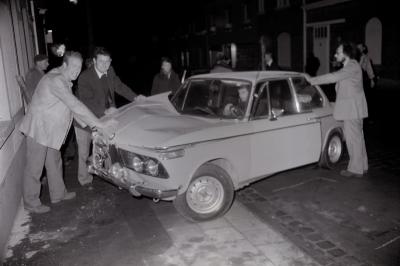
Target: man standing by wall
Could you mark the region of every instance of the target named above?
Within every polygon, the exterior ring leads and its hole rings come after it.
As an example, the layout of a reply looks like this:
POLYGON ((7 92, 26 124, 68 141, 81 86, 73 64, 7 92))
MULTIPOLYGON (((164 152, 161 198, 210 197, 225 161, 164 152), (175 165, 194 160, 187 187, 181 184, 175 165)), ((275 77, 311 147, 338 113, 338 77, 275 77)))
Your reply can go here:
POLYGON ((273 58, 272 53, 271 51, 266 51, 264 56, 265 62, 265 70, 281 70, 281 69, 278 64, 277 64, 273 58))
POLYGON ((110 120, 106 122, 102 122, 83 104, 72 94, 72 81, 76 79, 81 71, 82 63, 82 58, 80 54, 76 52, 68 52, 64 55, 63 64, 57 71, 52 71, 44 76, 40 81, 33 96, 32 101, 26 114, 21 123, 20 130, 26 136, 27 146, 27 153, 23 187, 23 196, 25 209, 37 213, 42 213, 50 211, 50 207, 43 205, 40 200, 40 178, 44 165, 46 169, 51 202, 54 204, 64 200, 68 200, 75 197, 75 192, 67 192, 63 179, 61 154, 59 150, 64 141, 72 122, 73 117, 83 125, 88 125, 92 128, 104 129, 110 126, 115 126, 117 122, 110 120))
MULTIPOLYGON (((97 47, 94 52, 93 61, 93 65, 84 71, 83 71, 78 80, 78 87, 76 93, 78 98, 98 117, 115 111, 115 92, 130 101, 134 101, 136 99, 140 100, 145 97, 141 95, 137 96, 128 86, 124 84, 116 74, 114 70, 111 66, 111 55, 109 51, 102 47, 97 47)), ((75 131, 78 149, 78 181, 83 186, 87 186, 91 191, 92 187, 91 184, 93 179, 92 175, 88 173, 86 162, 89 156, 91 140, 91 133, 89 128, 82 127, 78 124, 75 124, 75 131)))
POLYGON ((344 120, 344 134, 350 159, 347 169, 340 172, 342 176, 351 177, 362 177, 364 173, 368 171, 368 162, 363 131, 363 118, 368 117, 368 109, 363 87, 362 74, 361 68, 357 61, 353 59, 353 47, 349 44, 340 44, 336 51, 335 57, 338 62, 343 64, 343 68, 335 72, 307 79, 313 85, 336 83, 336 100, 333 113, 335 120, 344 120))
POLYGON ((27 73, 25 77, 25 81, 27 90, 27 94, 29 102, 27 103, 29 104, 31 100, 37 85, 42 77, 43 77, 45 73, 44 71, 48 68, 49 64, 47 56, 43 54, 39 54, 34 57, 34 67, 31 68, 27 73))
POLYGON ((228 72, 232 72, 233 70, 228 62, 229 62, 226 56, 221 52, 220 51, 217 55, 216 62, 210 70, 210 73, 219 73, 228 72))

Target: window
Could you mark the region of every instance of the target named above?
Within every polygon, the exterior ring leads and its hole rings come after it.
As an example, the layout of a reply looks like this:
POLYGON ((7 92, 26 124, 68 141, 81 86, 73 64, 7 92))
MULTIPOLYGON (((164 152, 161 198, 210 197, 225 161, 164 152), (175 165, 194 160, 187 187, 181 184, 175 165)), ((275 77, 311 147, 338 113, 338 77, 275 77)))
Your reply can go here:
POLYGON ((278 47, 278 65, 284 68, 289 69, 291 68, 291 37, 289 33, 284 32, 279 34, 277 39, 278 47))
POLYGON ((304 78, 299 77, 297 78, 293 78, 292 80, 296 95, 298 102, 296 106, 297 110, 300 112, 305 112, 310 111, 315 108, 318 108, 323 107, 323 99, 321 95, 315 86, 310 85, 304 78))
POLYGON ((246 23, 249 21, 248 9, 248 5, 246 4, 244 4, 243 9, 243 22, 246 23))
POLYGON ((172 100, 172 104, 174 105, 178 112, 191 115, 212 117, 215 118, 243 118, 247 110, 247 106, 250 98, 251 84, 246 81, 242 81, 223 79, 217 79, 213 80, 209 79, 193 79, 185 83, 178 91, 172 100), (234 113, 230 113, 231 110, 234 113))
POLYGON ((253 114, 254 119, 264 118, 269 117, 269 111, 268 90, 268 82, 264 82, 257 85, 255 92, 255 98, 253 102, 252 114, 253 114))
POLYGON ((269 90, 270 104, 272 112, 276 114, 288 115, 297 113, 296 107, 290 87, 288 82, 285 78, 285 80, 274 80, 269 82, 269 90))
POLYGON ((264 1, 266 0, 258 0, 258 13, 261 15, 265 13, 265 8, 264 1))
POLYGON ((381 21, 377 18, 375 17, 370 19, 366 25, 365 34, 365 43, 367 46, 369 51, 369 55, 374 64, 381 64, 382 41, 382 26, 381 21))
POLYGON ((284 8, 286 8, 290 6, 290 1, 288 0, 277 0, 277 9, 284 8))

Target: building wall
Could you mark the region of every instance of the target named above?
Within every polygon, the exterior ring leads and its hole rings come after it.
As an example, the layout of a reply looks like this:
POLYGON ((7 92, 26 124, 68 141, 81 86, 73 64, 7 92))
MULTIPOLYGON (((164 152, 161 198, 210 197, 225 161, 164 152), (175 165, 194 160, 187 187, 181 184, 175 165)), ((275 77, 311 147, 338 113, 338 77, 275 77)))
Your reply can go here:
POLYGON ((23 136, 15 128, 7 141, 0 150, 0 165, 4 166, 6 161, 4 157, 9 157, 12 155, 6 167, 1 167, 0 170, 4 175, 2 183, 0 185, 0 260, 0 265, 3 258, 5 250, 13 224, 16 213, 21 202, 23 169, 25 164, 25 141, 23 141, 23 136))
MULTIPOLYGON (((316 8, 307 11, 307 23, 313 23, 317 22, 344 19, 346 22, 332 25, 331 29, 330 52, 332 58, 337 45, 341 41, 345 41, 357 43, 366 41, 365 32, 367 22, 372 18, 378 18, 382 25, 382 38, 381 63, 375 64, 375 69, 380 78, 387 79, 391 79, 400 80, 400 52, 398 48, 400 44, 400 29, 397 17, 397 9, 392 2, 369 1, 356 0, 352 1, 344 1, 338 4, 316 8)), ((313 1, 316 2, 325 2, 323 1, 313 1)))
MULTIPOLYGON (((258 0, 240 0, 236 1, 222 0, 207 1, 203 11, 204 20, 209 21, 204 28, 204 37, 209 46, 203 45, 204 50, 235 42, 238 48, 238 66, 243 65, 247 66, 260 64, 258 58, 252 55, 247 48, 251 43, 254 47, 259 46, 260 36, 266 36, 275 59, 279 61, 277 50, 277 37, 284 32, 290 34, 291 46, 291 70, 304 71, 306 53, 313 50, 312 43, 312 29, 309 25, 314 23, 331 21, 330 31, 328 63, 332 61, 337 44, 343 40, 356 43, 365 41, 365 26, 370 19, 375 17, 379 19, 382 24, 382 40, 381 63, 374 66, 381 79, 387 79, 400 80, 400 47, 400 27, 398 21, 398 12, 394 2, 355 0, 289 0, 290 6, 277 8, 277 1, 264 1, 265 10, 264 14, 258 12, 257 8, 258 0), (250 29, 243 22, 243 6, 247 5, 250 29), (223 27, 227 22, 224 15, 229 9, 231 29, 227 30, 223 27), (210 19, 206 19, 213 14, 216 27, 214 32, 210 31, 210 19), (303 3, 305 3, 306 17, 303 17, 303 3), (344 23, 335 23, 339 20, 344 20, 344 23), (306 29, 307 34, 304 34, 304 25, 306 29), (257 60, 250 64, 249 60, 257 60), (241 63, 242 58, 245 63, 241 63), (303 24, 306 19, 306 25, 303 24)), ((187 32, 189 40, 194 39, 190 32, 187 32)), ((334 70, 329 67, 329 71, 334 70)))
POLYGON ((21 201, 22 183, 25 155, 25 143, 23 135, 19 132, 18 128, 24 113, 24 108, 19 86, 16 80, 17 75, 24 75, 33 62, 34 50, 32 27, 29 16, 29 8, 27 0, 0 0, 0 113, 0 260, 3 259, 3 251, 7 243, 18 207, 21 201))

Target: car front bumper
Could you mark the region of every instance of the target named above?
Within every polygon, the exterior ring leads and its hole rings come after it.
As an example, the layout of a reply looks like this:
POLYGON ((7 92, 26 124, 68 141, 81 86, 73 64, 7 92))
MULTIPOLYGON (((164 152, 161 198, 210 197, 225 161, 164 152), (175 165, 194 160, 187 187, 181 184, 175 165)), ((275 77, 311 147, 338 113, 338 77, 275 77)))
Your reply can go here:
POLYGON ((144 196, 152 198, 155 200, 170 200, 175 198, 178 193, 178 189, 166 189, 158 187, 154 184, 153 185, 144 181, 142 178, 131 171, 122 166, 118 163, 114 163, 108 170, 102 167, 96 167, 94 162, 91 159, 88 168, 89 173, 94 174, 118 186, 118 187, 126 189, 135 197, 144 196))

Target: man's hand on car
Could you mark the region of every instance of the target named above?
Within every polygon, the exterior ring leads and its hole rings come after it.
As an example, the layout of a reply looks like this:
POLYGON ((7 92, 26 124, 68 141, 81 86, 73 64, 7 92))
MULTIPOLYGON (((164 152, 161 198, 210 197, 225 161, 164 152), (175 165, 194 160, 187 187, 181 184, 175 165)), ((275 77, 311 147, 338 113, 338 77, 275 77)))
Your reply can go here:
POLYGON ((140 102, 144 101, 147 97, 143 95, 139 95, 135 97, 134 102, 140 102))
POLYGON ((117 111, 117 108, 113 107, 111 107, 105 110, 105 115, 109 115, 112 114, 117 111))
POLYGON ((118 121, 114 119, 110 119, 102 121, 96 126, 96 128, 97 130, 109 136, 112 136, 116 131, 118 125, 118 121))

